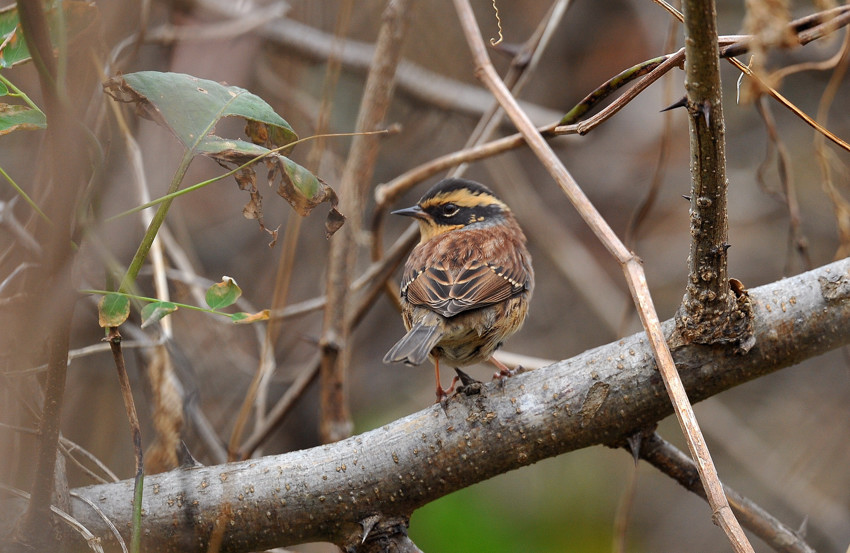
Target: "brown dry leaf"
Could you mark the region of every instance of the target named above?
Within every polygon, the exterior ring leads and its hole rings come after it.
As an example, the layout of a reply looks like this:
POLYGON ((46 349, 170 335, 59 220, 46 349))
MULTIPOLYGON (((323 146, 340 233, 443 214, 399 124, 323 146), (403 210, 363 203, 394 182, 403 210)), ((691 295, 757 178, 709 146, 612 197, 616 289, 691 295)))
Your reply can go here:
POLYGON ((233 323, 236 324, 248 324, 256 322, 268 320, 270 317, 270 309, 265 309, 261 311, 253 314, 245 313, 237 313, 230 316, 233 323))
POLYGON ((771 82, 764 64, 768 50, 772 48, 785 48, 792 47, 798 44, 796 36, 792 31, 788 24, 792 20, 787 0, 747 0, 746 5, 747 11, 744 21, 743 33, 754 36, 749 48, 752 55, 751 70, 762 78, 761 82, 755 79, 746 79, 741 89, 741 102, 746 103, 751 102, 767 91, 764 84, 776 89, 781 82, 771 82))
POLYGON ((176 378, 172 361, 167 349, 163 344, 156 348, 147 372, 152 393, 153 405, 153 423, 156 434, 153 442, 148 448, 144 455, 146 473, 151 474, 167 471, 177 467, 179 463, 177 454, 180 443, 183 424, 183 401, 176 385, 176 378))
POLYGON ((339 200, 334 190, 318 177, 287 158, 282 156, 278 156, 268 162, 270 183, 279 178, 277 193, 289 202, 295 211, 304 216, 308 215, 315 207, 324 202, 329 202, 331 209, 326 220, 326 237, 330 237, 341 227, 345 220, 344 215, 338 211, 337 206, 339 200))

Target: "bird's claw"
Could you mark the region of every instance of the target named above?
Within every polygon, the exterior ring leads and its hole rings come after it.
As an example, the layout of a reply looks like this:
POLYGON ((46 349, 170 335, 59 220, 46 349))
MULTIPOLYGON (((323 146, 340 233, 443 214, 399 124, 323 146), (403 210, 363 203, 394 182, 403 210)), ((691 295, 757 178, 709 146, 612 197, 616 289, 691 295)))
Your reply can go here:
POLYGON ((448 399, 453 392, 455 392, 456 385, 459 380, 459 377, 454 377, 449 387, 445 389, 438 385, 436 389, 436 394, 437 398, 436 403, 440 404, 444 412, 447 412, 448 399))
POLYGON ((516 368, 512 369, 505 367, 501 368, 498 372, 493 373, 493 380, 500 380, 500 386, 504 386, 507 379, 527 371, 526 369, 519 364, 516 368))

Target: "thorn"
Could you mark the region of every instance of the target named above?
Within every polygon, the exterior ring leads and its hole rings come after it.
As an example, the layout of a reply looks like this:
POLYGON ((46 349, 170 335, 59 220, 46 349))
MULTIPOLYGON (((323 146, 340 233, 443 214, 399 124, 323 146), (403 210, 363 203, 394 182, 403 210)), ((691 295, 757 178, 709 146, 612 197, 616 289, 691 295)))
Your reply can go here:
POLYGON ((806 515, 801 523, 799 528, 796 532, 796 534, 802 538, 805 538, 807 534, 808 526, 808 515, 806 515))
POLYGON ((731 246, 731 244, 725 242, 721 245, 723 249, 725 251, 727 251, 731 246))
POLYGON ((196 460, 192 455, 187 446, 183 440, 181 440, 177 450, 177 454, 179 466, 184 468, 200 466, 204 466, 196 460))
POLYGON ((689 195, 682 195, 682 197, 688 201, 692 200, 691 199, 691 196, 689 195))
POLYGON ((454 380, 453 383, 459 380, 462 385, 456 388, 456 392, 469 396, 479 394, 481 391, 482 383, 459 369, 455 368, 457 375, 454 380))
POLYGON ((710 124, 710 118, 711 106, 707 99, 699 108, 699 111, 704 115, 705 122, 708 127, 710 124))
POLYGON ((458 368, 454 368, 455 371, 463 386, 468 386, 474 383, 480 382, 469 375, 463 371, 458 368))
POLYGON ((363 530, 361 544, 365 543, 366 540, 369 534, 380 519, 379 515, 372 515, 360 521, 360 524, 363 530))
POLYGON ((683 107, 687 107, 688 103, 687 100, 687 96, 683 96, 681 99, 666 107, 660 110, 660 112, 663 112, 683 107))
POLYGON ((639 431, 626 438, 628 447, 633 456, 634 462, 637 467, 640 459, 640 451, 641 443, 643 439, 643 435, 641 431, 639 431))

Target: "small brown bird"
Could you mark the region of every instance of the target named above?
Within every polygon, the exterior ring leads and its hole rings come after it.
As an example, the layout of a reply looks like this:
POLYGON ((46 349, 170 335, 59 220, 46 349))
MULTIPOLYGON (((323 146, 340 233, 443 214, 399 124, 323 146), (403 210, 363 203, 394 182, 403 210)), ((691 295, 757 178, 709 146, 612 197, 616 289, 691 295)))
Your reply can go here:
POLYGON ((402 316, 408 333, 392 347, 382 360, 386 363, 399 362, 419 366, 429 355, 435 364, 437 402, 453 390, 454 382, 447 391, 442 388, 439 369, 441 359, 456 368, 490 360, 504 372, 508 369, 490 357, 504 341, 521 327, 526 317, 534 285, 534 276, 525 236, 509 208, 490 189, 476 182, 462 179, 444 179, 429 190, 415 206, 392 212, 398 215, 414 217, 419 224, 421 239, 406 262, 401 285, 402 316))

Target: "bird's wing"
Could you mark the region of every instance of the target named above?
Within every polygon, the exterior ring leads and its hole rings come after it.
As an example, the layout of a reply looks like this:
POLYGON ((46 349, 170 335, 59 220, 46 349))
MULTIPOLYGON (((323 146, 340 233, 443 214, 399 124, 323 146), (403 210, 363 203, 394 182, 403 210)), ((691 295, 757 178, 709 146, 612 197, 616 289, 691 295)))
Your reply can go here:
POLYGON ((527 285, 527 275, 520 274, 524 272, 522 264, 513 265, 519 269, 511 272, 502 266, 471 260, 454 270, 443 262, 412 272, 402 286, 402 292, 410 304, 426 306, 445 317, 451 317, 465 311, 491 305, 507 299, 525 290, 527 285))

